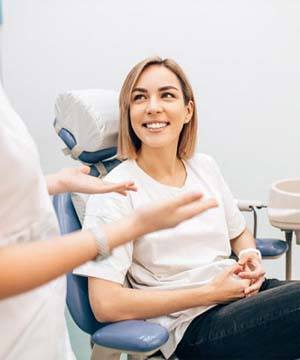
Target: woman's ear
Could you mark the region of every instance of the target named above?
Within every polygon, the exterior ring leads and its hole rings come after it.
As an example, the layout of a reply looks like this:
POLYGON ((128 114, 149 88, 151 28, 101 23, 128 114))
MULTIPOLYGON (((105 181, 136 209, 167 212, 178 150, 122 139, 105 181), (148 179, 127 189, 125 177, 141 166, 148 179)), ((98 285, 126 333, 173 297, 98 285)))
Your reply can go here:
POLYGON ((184 123, 189 123, 193 116, 194 110, 194 104, 192 100, 190 100, 188 104, 186 106, 186 114, 184 123))

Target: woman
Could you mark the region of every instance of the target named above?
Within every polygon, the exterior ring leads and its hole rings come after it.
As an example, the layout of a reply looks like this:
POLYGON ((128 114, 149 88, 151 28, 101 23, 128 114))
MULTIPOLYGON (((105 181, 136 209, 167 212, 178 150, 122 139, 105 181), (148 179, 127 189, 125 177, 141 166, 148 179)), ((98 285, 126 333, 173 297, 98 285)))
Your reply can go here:
POLYGON ((140 206, 149 204, 158 199, 167 199, 184 192, 197 189, 203 192, 204 196, 216 198, 219 206, 181 224, 174 229, 161 231, 141 237, 138 242, 128 244, 115 250, 112 256, 104 262, 81 267, 75 272, 89 277, 89 294, 93 312, 98 319, 104 321, 115 321, 129 319, 147 319, 161 324, 169 330, 170 338, 160 350, 167 359, 175 352, 182 359, 296 358, 300 356, 300 287, 299 282, 286 282, 275 280, 265 280, 259 251, 255 247, 255 243, 214 160, 207 155, 194 153, 196 141, 197 121, 195 101, 191 87, 181 68, 171 59, 150 58, 136 65, 129 73, 123 85, 120 96, 120 115, 119 155, 126 160, 106 177, 108 181, 134 179, 139 189, 139 193, 130 193, 127 198, 122 198, 117 194, 108 194, 103 197, 92 196, 88 202, 84 227, 114 221, 140 206), (229 258, 232 249, 238 257, 238 263, 229 258), (127 276, 132 288, 122 287, 127 276))
POLYGON ((168 202, 138 211, 115 224, 100 227, 96 226, 84 231, 60 237, 56 220, 49 195, 67 191, 76 191, 92 193, 102 193, 110 191, 116 191, 124 196, 128 190, 137 190, 132 181, 115 184, 104 184, 100 180, 87 175, 88 167, 76 169, 65 169, 56 174, 48 176, 46 182, 42 174, 36 147, 23 123, 10 106, 0 85, 0 143, 1 157, 0 196, 1 200, 0 211, 0 332, 1 341, 0 359, 63 360, 73 358, 67 336, 64 316, 65 300, 65 280, 60 276, 81 264, 98 256, 108 255, 111 249, 148 232, 176 225, 182 221, 216 204, 212 201, 199 201, 201 194, 197 193, 186 195, 168 202))

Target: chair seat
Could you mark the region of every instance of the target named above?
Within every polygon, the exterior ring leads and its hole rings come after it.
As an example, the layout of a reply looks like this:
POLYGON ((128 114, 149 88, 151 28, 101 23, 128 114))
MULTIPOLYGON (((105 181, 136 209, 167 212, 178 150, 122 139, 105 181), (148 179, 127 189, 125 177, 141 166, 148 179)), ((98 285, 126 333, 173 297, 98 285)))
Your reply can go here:
POLYGON ((100 346, 126 351, 142 352, 146 352, 154 350, 160 347, 168 340, 169 336, 168 331, 160 325, 140 320, 128 320, 107 325, 96 332, 92 337, 92 342, 100 346))
POLYGON ((288 246, 287 242, 282 240, 269 238, 259 238, 257 239, 256 240, 256 245, 257 247, 261 252, 263 258, 274 257, 280 256, 281 255, 287 252, 289 247, 288 246))

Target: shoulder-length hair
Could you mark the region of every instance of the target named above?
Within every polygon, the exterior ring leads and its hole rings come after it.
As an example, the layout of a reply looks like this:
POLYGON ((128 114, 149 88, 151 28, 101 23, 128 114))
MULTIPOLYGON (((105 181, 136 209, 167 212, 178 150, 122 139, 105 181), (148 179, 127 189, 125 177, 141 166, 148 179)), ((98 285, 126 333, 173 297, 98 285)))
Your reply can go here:
POLYGON ((159 57, 152 57, 144 60, 134 66, 127 76, 124 82, 121 90, 119 99, 120 117, 118 144, 118 157, 121 159, 136 159, 142 143, 135 133, 131 125, 130 114, 130 106, 132 90, 143 71, 148 67, 152 65, 158 65, 166 67, 176 75, 181 85, 185 105, 192 101, 194 105, 193 114, 191 119, 188 123, 184 124, 183 128, 180 134, 177 151, 177 156, 181 159, 188 159, 192 157, 195 151, 197 135, 197 116, 195 100, 192 88, 185 74, 179 65, 173 59, 163 59, 159 57))

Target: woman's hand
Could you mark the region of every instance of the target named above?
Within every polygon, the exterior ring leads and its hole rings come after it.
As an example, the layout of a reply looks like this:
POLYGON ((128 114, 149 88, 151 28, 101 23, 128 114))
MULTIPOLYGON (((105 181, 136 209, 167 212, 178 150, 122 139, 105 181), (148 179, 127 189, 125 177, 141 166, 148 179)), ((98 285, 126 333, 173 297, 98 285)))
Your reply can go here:
POLYGON ((167 228, 173 228, 181 222, 201 213, 209 209, 217 206, 216 200, 214 199, 203 200, 203 194, 198 192, 196 193, 188 193, 178 196, 171 200, 163 202, 163 203, 141 208, 137 210, 138 223, 142 228, 143 233, 151 232, 167 228))
POLYGON ((52 195, 65 192, 79 192, 89 194, 96 194, 101 193, 116 192, 126 196, 128 191, 138 191, 133 181, 130 181, 113 184, 114 183, 105 182, 96 177, 89 175, 90 168, 84 165, 79 167, 73 168, 67 168, 63 169, 57 173, 52 175, 48 175, 46 178, 48 189, 49 194, 52 195))
POLYGON ((265 271, 262 266, 260 259, 255 252, 249 252, 240 258, 238 263, 243 267, 243 271, 240 272, 239 275, 242 279, 248 279, 250 282, 250 286, 245 289, 245 293, 246 297, 252 296, 258 293, 260 288, 265 280, 265 271))
POLYGON ((238 300, 245 297, 245 291, 249 285, 249 280, 241 279, 239 275, 243 271, 243 267, 237 263, 230 267, 224 270, 221 274, 217 275, 209 285, 212 298, 212 303, 223 304, 238 300))

